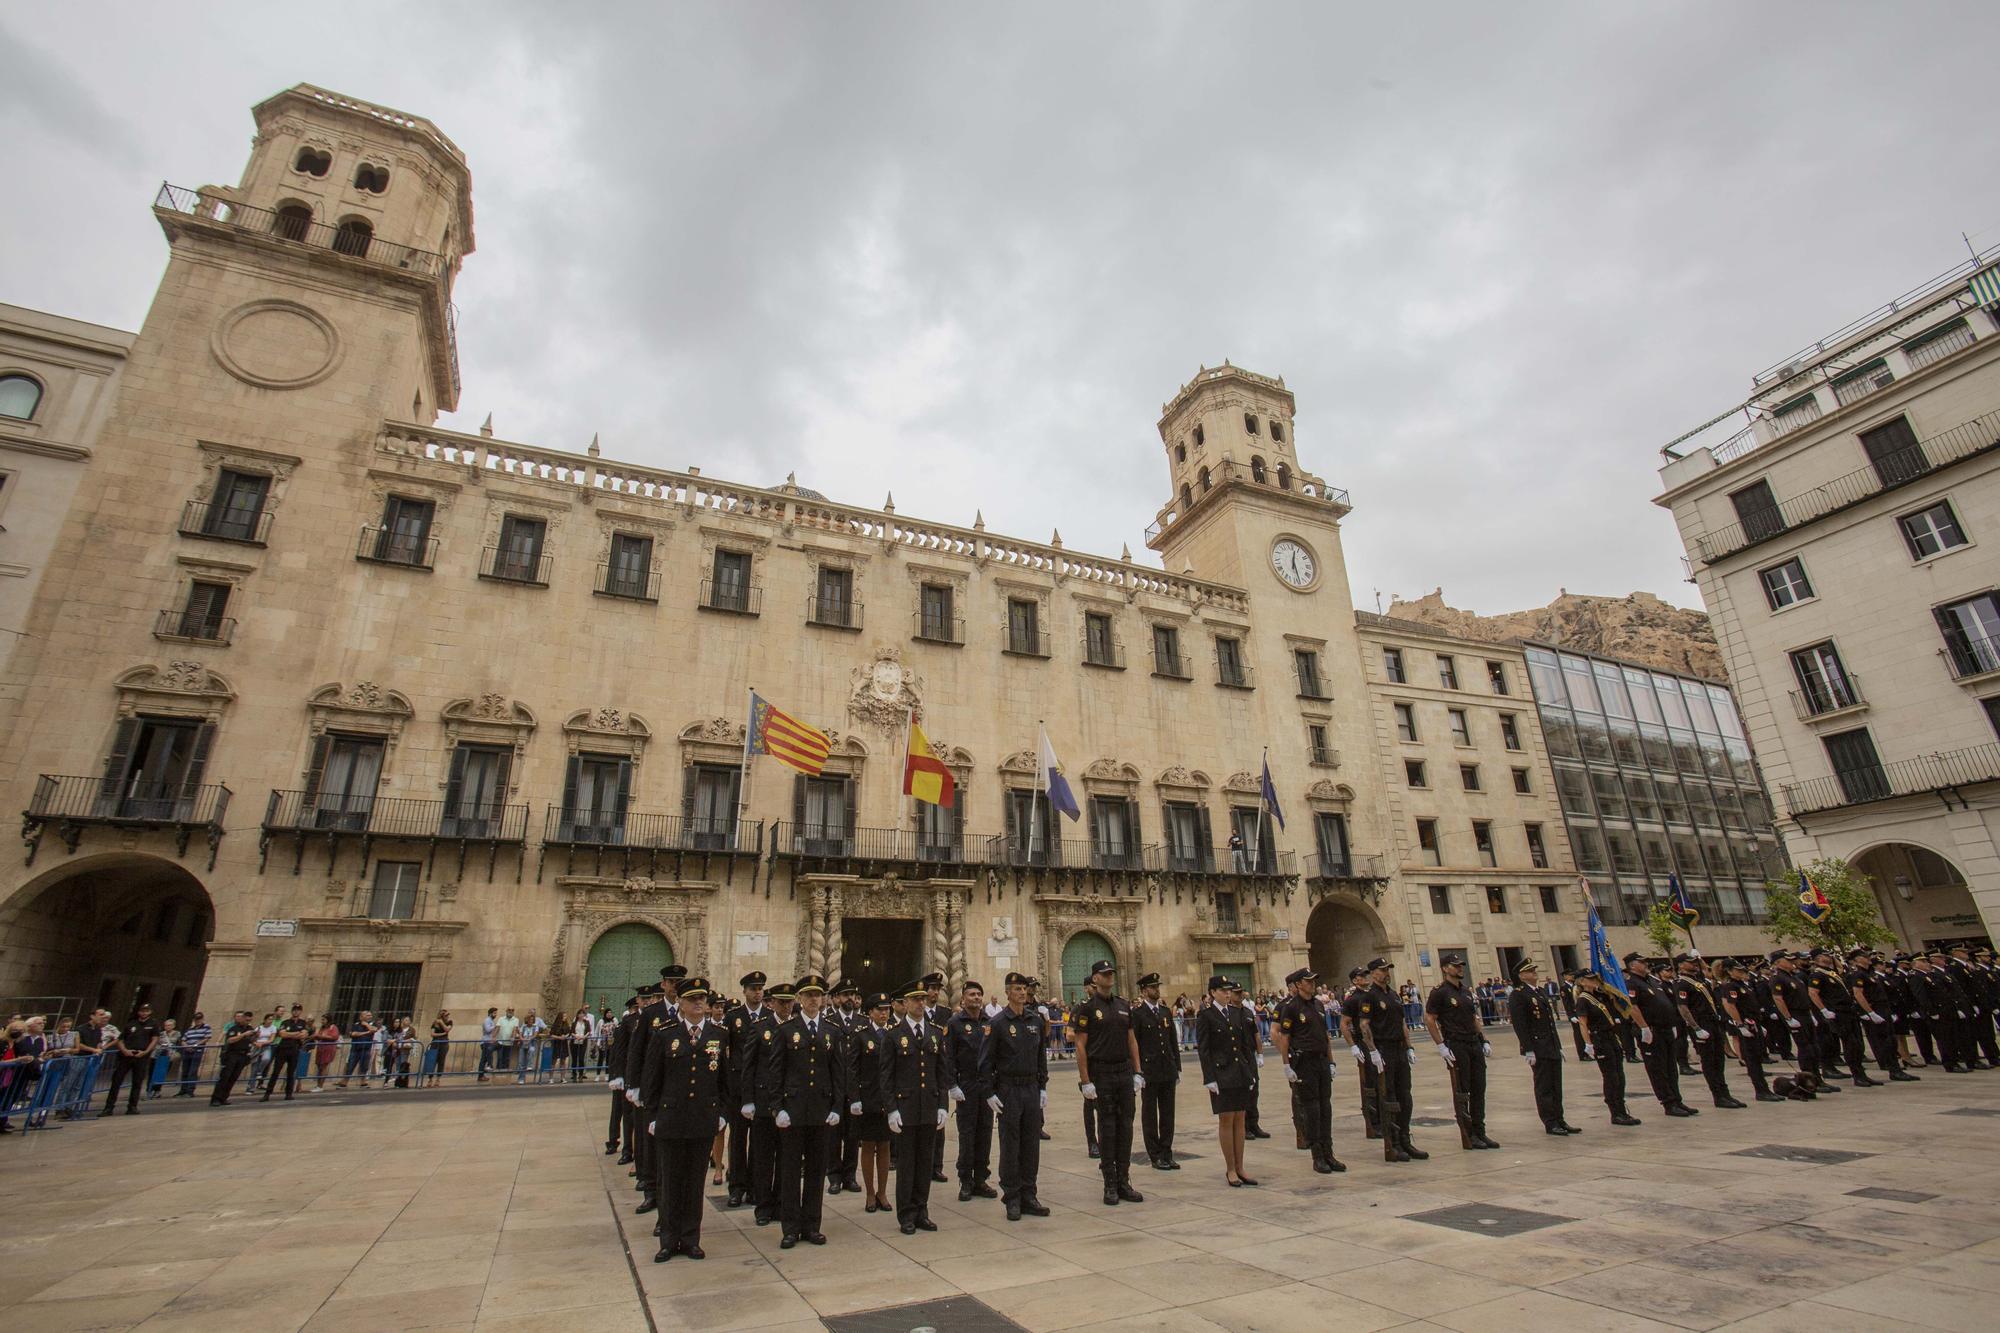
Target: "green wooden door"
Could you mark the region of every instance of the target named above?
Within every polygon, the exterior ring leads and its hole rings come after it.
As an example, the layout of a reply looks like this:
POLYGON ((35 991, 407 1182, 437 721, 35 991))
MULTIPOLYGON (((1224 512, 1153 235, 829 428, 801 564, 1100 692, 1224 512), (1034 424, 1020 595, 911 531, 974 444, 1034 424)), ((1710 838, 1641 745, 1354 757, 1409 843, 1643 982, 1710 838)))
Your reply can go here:
POLYGON ((1246 992, 1254 996, 1253 986, 1253 969, 1251 964, 1219 963, 1215 965, 1213 975, 1223 976, 1244 987, 1246 992))
POLYGON ((1064 947, 1061 966, 1062 994, 1065 1004, 1073 1004, 1084 996, 1091 966, 1101 959, 1117 960, 1108 941, 1097 933, 1085 931, 1073 936, 1064 947))
POLYGON ((674 962, 671 946, 659 932, 641 923, 629 922, 614 927, 600 936, 592 946, 584 975, 583 999, 594 1004, 602 997, 615 1015, 639 985, 658 982, 660 969, 674 962))

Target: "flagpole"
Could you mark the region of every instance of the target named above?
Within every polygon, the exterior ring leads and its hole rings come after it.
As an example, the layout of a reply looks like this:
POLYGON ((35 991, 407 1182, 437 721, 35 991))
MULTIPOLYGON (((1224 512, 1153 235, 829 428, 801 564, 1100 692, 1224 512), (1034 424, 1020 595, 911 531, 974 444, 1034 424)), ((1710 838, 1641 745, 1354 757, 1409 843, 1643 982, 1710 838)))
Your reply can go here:
MULTIPOLYGON (((911 748, 911 732, 914 721, 915 709, 914 705, 906 711, 905 743, 902 768, 903 780, 899 785, 910 785, 908 780, 911 748)), ((922 831, 920 818, 913 840, 917 845, 917 851, 921 856, 922 846, 922 831)))
POLYGON ((1248 871, 1253 874, 1257 873, 1261 867, 1261 837, 1265 798, 1263 790, 1262 775, 1268 766, 1268 747, 1263 754, 1263 768, 1260 768, 1258 803, 1253 821, 1253 836, 1248 871))
POLYGON ((1045 724, 1038 718, 1037 748, 1035 760, 1036 776, 1033 798, 1031 800, 1031 810, 1028 849, 1028 865, 1033 866, 1036 847, 1036 835, 1038 831, 1038 818, 1039 804, 1042 793, 1042 777, 1043 763, 1042 752, 1045 735, 1045 724))
POLYGON ((741 850, 740 843, 743 821, 748 809, 752 757, 751 752, 752 736, 755 720, 755 685, 746 686, 746 702, 747 706, 742 777, 739 783, 739 797, 735 825, 731 832, 731 850, 741 850))

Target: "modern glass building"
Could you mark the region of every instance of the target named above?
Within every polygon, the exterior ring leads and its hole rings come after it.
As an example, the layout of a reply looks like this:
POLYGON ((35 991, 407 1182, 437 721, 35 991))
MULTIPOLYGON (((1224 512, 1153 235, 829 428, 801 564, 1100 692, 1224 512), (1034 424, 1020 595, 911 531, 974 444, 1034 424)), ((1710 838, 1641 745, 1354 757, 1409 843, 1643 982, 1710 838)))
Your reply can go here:
MULTIPOLYGON (((1573 854, 1607 925, 1635 925, 1670 892, 1668 875, 1678 873, 1707 927, 1754 927, 1767 919, 1762 885, 1787 869, 1770 804, 1733 698, 1724 684, 1545 645, 1528 644, 1529 673, 1573 854)), ((1757 948, 1746 932, 1744 938, 1710 940, 1707 952, 1757 948)))

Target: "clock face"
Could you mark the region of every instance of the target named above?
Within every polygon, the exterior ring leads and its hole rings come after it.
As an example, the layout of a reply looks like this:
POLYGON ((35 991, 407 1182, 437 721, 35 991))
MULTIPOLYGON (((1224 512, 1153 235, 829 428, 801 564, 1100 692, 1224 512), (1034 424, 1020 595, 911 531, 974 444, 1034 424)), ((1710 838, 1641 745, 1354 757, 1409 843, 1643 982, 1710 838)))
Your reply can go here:
POLYGON ((1283 582, 1297 590, 1311 586, 1317 575, 1316 562, 1311 552, 1299 542, 1291 539, 1282 539, 1273 546, 1271 560, 1274 571, 1283 582))

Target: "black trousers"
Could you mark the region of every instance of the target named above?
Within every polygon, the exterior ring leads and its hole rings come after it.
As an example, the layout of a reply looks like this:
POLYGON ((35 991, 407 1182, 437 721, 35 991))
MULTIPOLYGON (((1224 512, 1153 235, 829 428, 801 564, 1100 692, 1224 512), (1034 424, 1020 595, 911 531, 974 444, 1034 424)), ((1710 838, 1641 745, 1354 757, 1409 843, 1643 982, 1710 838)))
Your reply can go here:
POLYGON ((129 1078, 128 1110, 136 1110, 147 1079, 146 1072, 151 1062, 151 1057, 140 1058, 114 1055, 110 1090, 104 1109, 107 1113, 115 1108, 121 1087, 129 1078))
POLYGON ((1040 1090, 1033 1081, 1001 1082, 995 1091, 1003 1104, 995 1119, 995 1134, 998 1141, 998 1178, 1003 1200, 1010 1203, 1037 1197, 1040 1144, 1043 1115, 1040 1105, 1040 1090))
POLYGON ((1989 1063, 2000 1065, 2000 1040, 1996 1039, 1995 1015, 1983 1009, 1976 1012, 1971 1012, 1970 1026, 1980 1052, 1989 1063))
POLYGON ((1641 1043, 1642 1059, 1655 1096, 1665 1108, 1684 1104, 1680 1090, 1677 1057, 1670 1035, 1656 1029, 1654 1041, 1641 1043))
POLYGON ((1754 1091, 1761 1096, 1768 1095, 1770 1090, 1764 1067, 1766 1052, 1762 1035, 1754 1025, 1746 1025, 1738 1030, 1738 1051, 1754 1091))
POLYGON ((750 1145, 754 1130, 754 1121, 742 1119, 739 1110, 730 1113, 726 1153, 727 1169, 726 1180, 729 1194, 750 1194, 750 1145))
POLYGON ((1291 1085, 1295 1119, 1316 1162, 1333 1157, 1332 1139, 1331 1070, 1324 1052, 1302 1052, 1290 1063, 1299 1080, 1291 1085))
POLYGON ((1787 1022, 1785 1028, 1791 1033, 1796 1063, 1801 1071, 1817 1076, 1821 1074, 1819 1035, 1813 1019, 1799 1019, 1800 1026, 1794 1030, 1787 1022))
POLYGON ((1764 1049, 1767 1060, 1774 1056, 1787 1060, 1794 1059, 1794 1046, 1791 1029, 1781 1016, 1774 1016, 1766 1020, 1764 1027, 1765 1036, 1764 1049))
POLYGON ((992 1108, 986 1104, 988 1089, 965 1086, 965 1099, 958 1104, 955 1112, 958 1146, 956 1165, 957 1177, 963 1189, 986 1184, 991 1175, 994 1120, 992 1108))
POLYGON ((778 1132, 773 1117, 759 1114, 752 1123, 748 1155, 750 1195, 758 1217, 778 1218, 780 1209, 778 1132))
POLYGON ((660 1248, 668 1252, 699 1245, 703 1210, 702 1181, 713 1139, 709 1138, 661 1138, 656 1141, 661 1164, 659 1203, 660 1248))
POLYGON ((1938 1063, 1937 1049, 1933 1039, 1932 1025, 1926 1016, 1913 1016, 1908 1021, 1910 1038, 1927 1066, 1938 1063))
POLYGON ((625 1112, 628 1105, 621 1090, 615 1090, 610 1093, 611 1099, 606 1142, 607 1148, 620 1146, 624 1135, 625 1112))
POLYGON ((1378 1074, 1370 1060, 1365 1056, 1358 1062, 1360 1095, 1366 1139, 1377 1139, 1381 1137, 1381 1127, 1379 1121, 1378 1074))
POLYGON ((946 1150, 946 1135, 942 1129, 935 1131, 934 1147, 931 1162, 933 1178, 943 1178, 945 1174, 946 1150))
POLYGON ((1379 1048, 1385 1066, 1378 1074, 1379 1096, 1388 1103, 1382 1108, 1388 1119, 1383 1126, 1383 1136, 1402 1146, 1409 1145, 1412 1108, 1412 1081, 1407 1046, 1379 1048))
POLYGON ((1565 1124, 1561 1082, 1562 1062, 1558 1046, 1556 1050, 1537 1052, 1531 1071, 1534 1096, 1538 1115, 1545 1128, 1565 1124))
POLYGON ((860 1118, 852 1113, 851 1109, 843 1113, 841 1149, 839 1163, 841 1180, 858 1182, 857 1176, 859 1161, 860 1140, 859 1136, 860 1118))
POLYGON ((1726 1082, 1727 1046, 1725 1033, 1719 1028, 1710 1030, 1708 1039, 1704 1040, 1690 1036, 1692 1048, 1699 1061, 1702 1076, 1716 1106, 1734 1100, 1726 1082))
POLYGON ((1570 1031, 1577 1058, 1581 1060, 1588 1059, 1583 1049, 1585 1044, 1580 1023, 1572 1020, 1570 1024, 1570 1031))
MULTIPOLYGON (((298 1062, 298 1050, 287 1051, 282 1045, 276 1049, 262 1099, 268 1101, 281 1075, 285 1081, 285 1099, 291 1100, 295 1092, 298 1062)), ((114 1097, 117 1077, 114 1073, 114 1097)))
POLYGON ((655 1136, 646 1129, 651 1114, 642 1107, 632 1107, 631 1112, 634 1124, 635 1160, 640 1190, 646 1199, 657 1202, 658 1176, 659 1166, 655 1136))
POLYGON ((1150 1160, 1172 1160, 1178 1078, 1157 1083, 1149 1077, 1146 1088, 1140 1094, 1139 1121, 1143 1145, 1150 1160))
POLYGON ((1483 1139, 1485 1135, 1485 1113, 1487 1070, 1482 1042, 1449 1041, 1447 1045, 1454 1055, 1454 1062, 1448 1071, 1452 1080, 1454 1113, 1463 1139, 1483 1139))
POLYGON ((1099 1148, 1099 1130, 1097 1113, 1098 1109, 1097 1102, 1088 1098, 1081 1101, 1081 1113, 1085 1140, 1087 1147, 1093 1150, 1099 1148))
POLYGON ((828 1126, 823 1123, 802 1125, 794 1122, 789 1128, 777 1129, 779 1217, 785 1235, 799 1236, 821 1231, 828 1126))
POLYGON ((1895 1030, 1890 1022, 1873 1023, 1863 1021, 1864 1034, 1874 1059, 1884 1072, 1890 1074, 1901 1072, 1902 1066, 1897 1050, 1895 1030))
POLYGON ((1598 1048, 1595 1058, 1602 1080, 1604 1100, 1610 1113, 1614 1118, 1627 1115, 1626 1102, 1626 1080, 1622 1050, 1617 1045, 1607 1042, 1604 1048, 1598 1048))
POLYGON ((902 1130, 893 1135, 896 1176, 896 1199, 899 1224, 912 1223, 927 1215, 932 1175, 927 1169, 935 1160, 939 1135, 934 1113, 905 1118, 902 1130))
POLYGON ((1092 1068, 1092 1081, 1095 1086, 1100 1155, 1100 1171, 1107 1187, 1128 1182, 1136 1105, 1132 1066, 1092 1068))
POLYGON ((232 1058, 225 1056, 220 1063, 218 1079, 210 1098, 211 1104, 221 1104, 227 1102, 236 1083, 249 1063, 249 1057, 232 1058))
POLYGON ((1858 1080, 1866 1076, 1864 1061, 1864 1043, 1858 1011, 1838 1012, 1831 1026, 1832 1035, 1838 1041, 1847 1073, 1858 1080))

